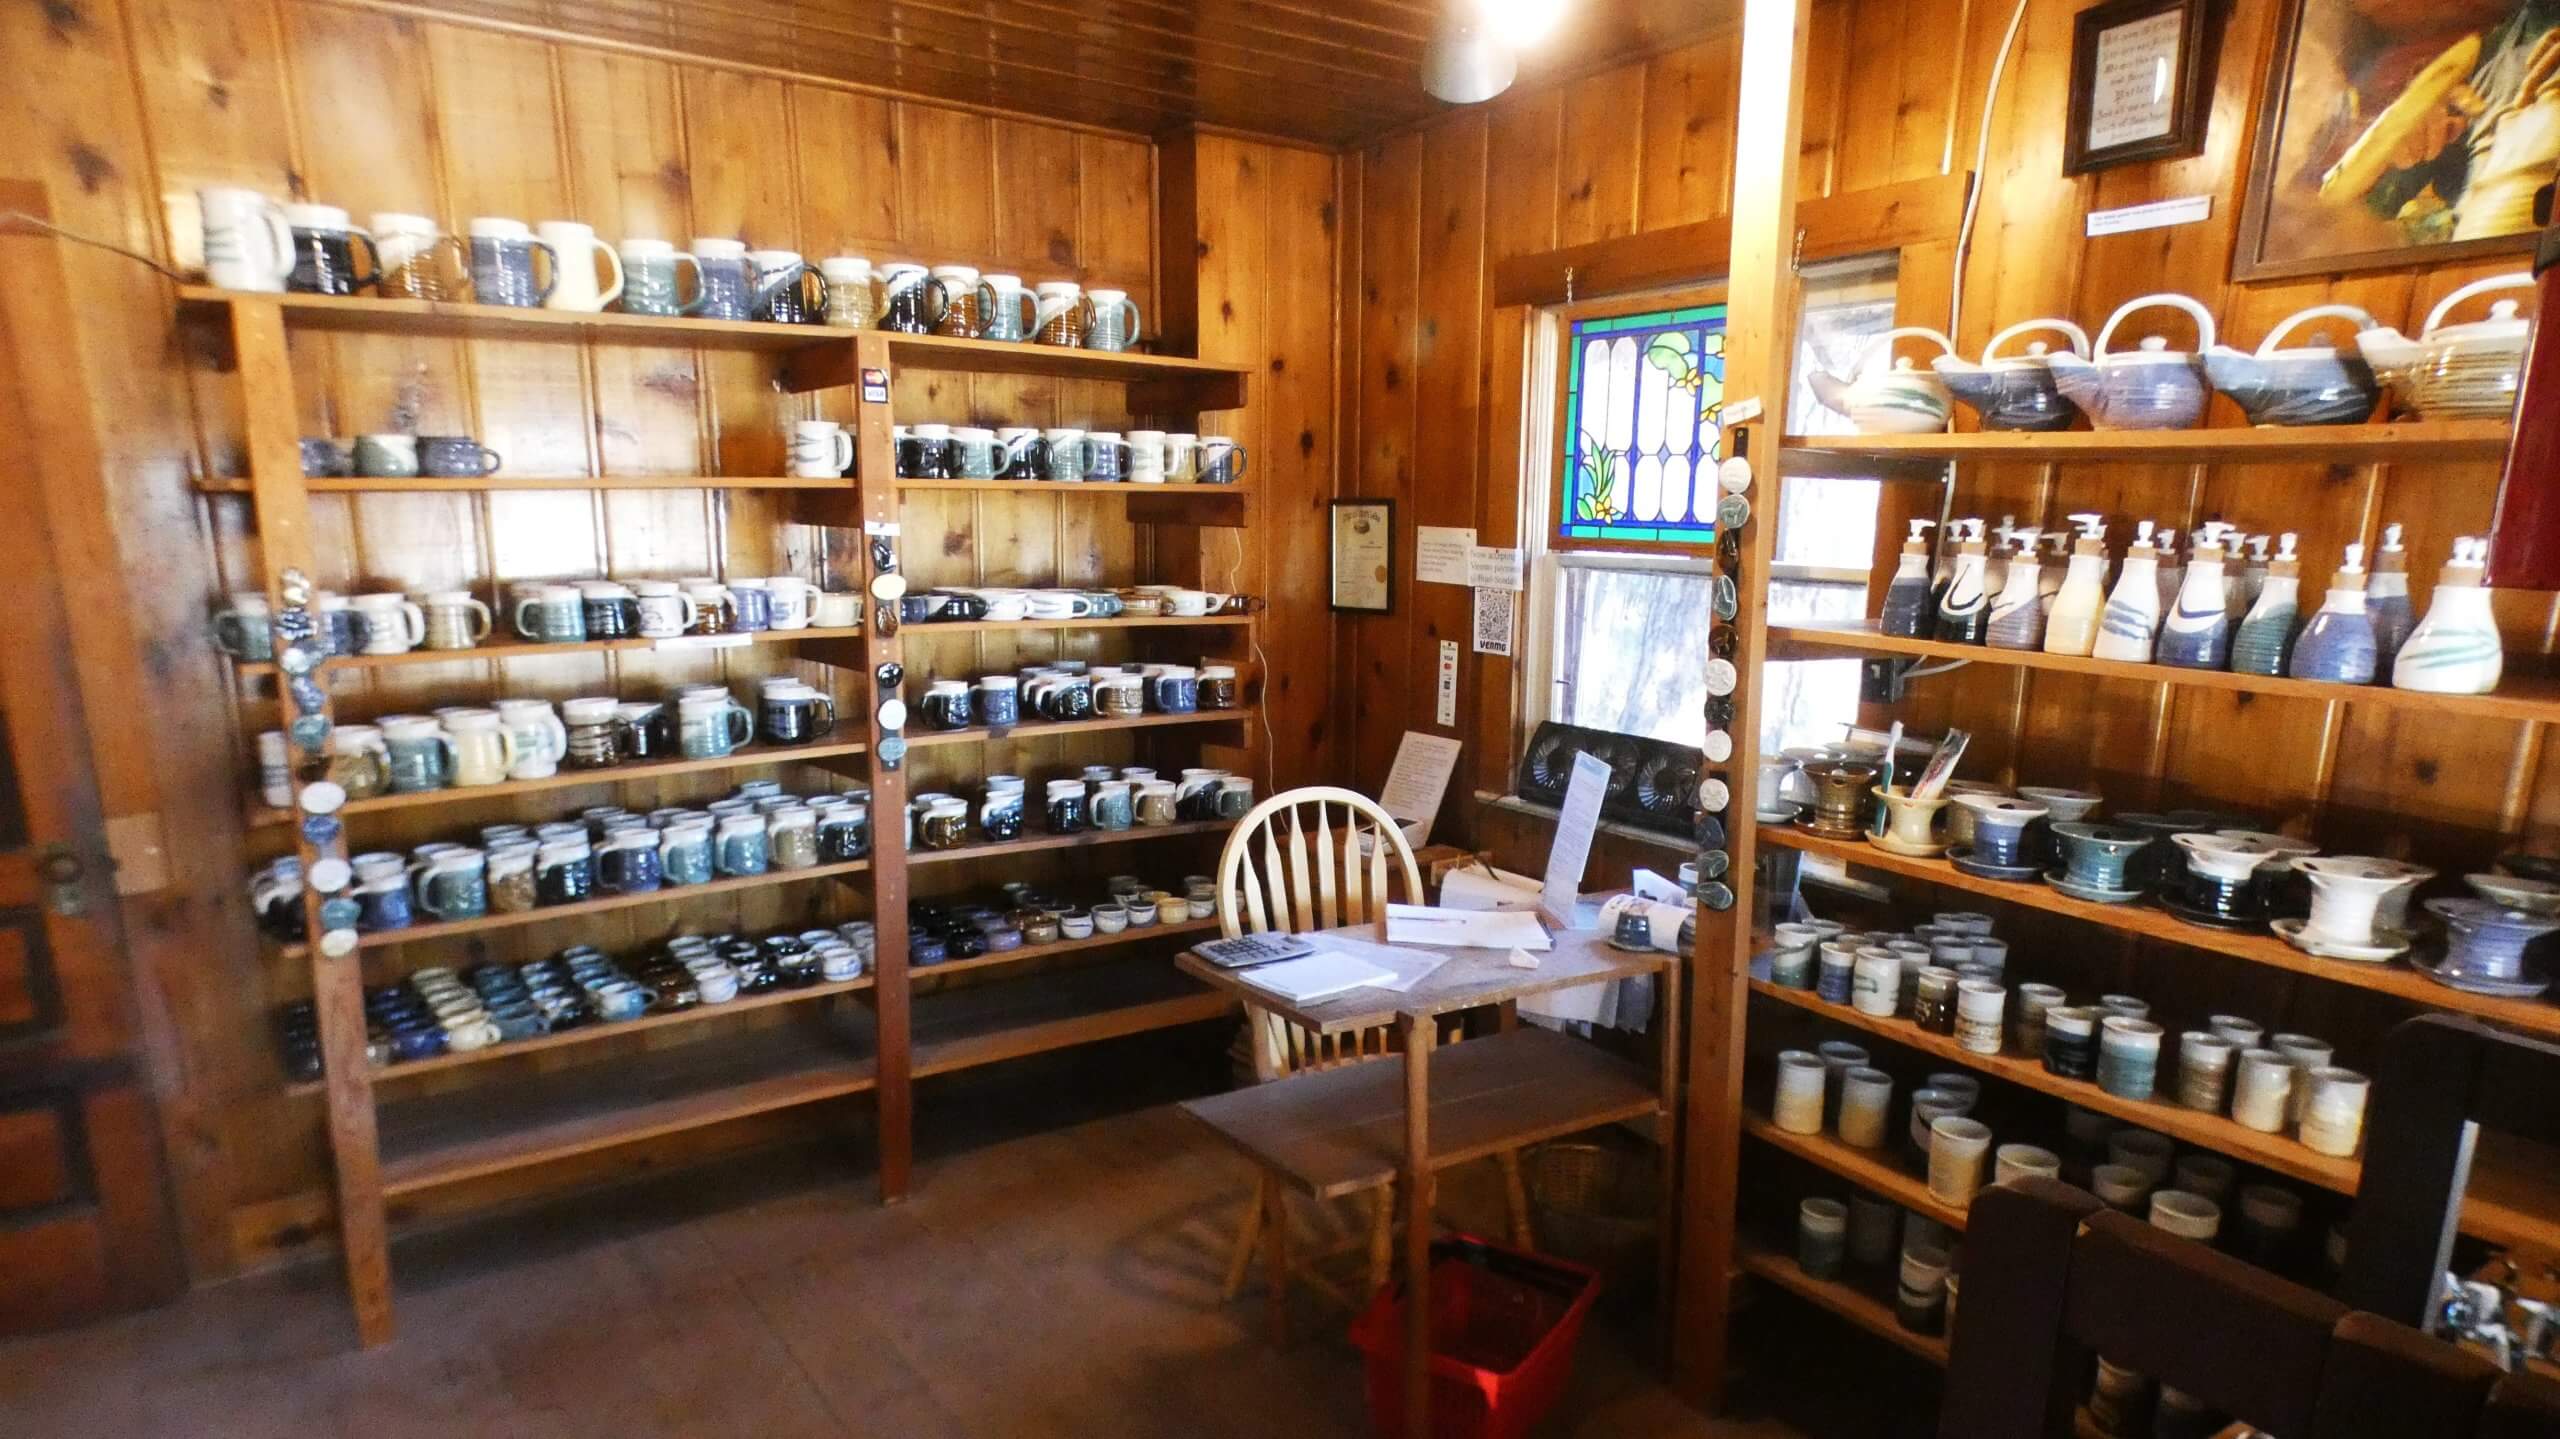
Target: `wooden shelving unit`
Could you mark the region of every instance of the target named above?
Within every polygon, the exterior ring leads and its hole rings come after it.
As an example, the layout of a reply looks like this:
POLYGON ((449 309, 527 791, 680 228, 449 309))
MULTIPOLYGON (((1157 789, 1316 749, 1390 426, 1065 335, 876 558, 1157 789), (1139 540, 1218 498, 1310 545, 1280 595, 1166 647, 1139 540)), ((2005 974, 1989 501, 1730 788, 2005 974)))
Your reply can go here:
POLYGON ((1949 1341, 1942 1336, 1918 1334, 1901 1326, 1890 1304, 1877 1294, 1843 1279, 1822 1279, 1806 1273, 1791 1255, 1745 1243, 1736 1247, 1739 1268, 1824 1309, 1930 1363, 1943 1368, 1949 1360, 1949 1341))
POLYGON ((2119 932, 2217 954, 2342 985, 2387 994, 2417 1006, 2472 1014, 2526 1032, 2560 1036, 2560 1006, 2545 1000, 2521 1000, 2479 994, 2442 985, 2408 967, 2405 960, 2374 964, 2317 958, 2301 951, 2272 934, 2217 930, 2188 923, 2146 903, 2108 904, 2075 899, 2041 883, 1992 880, 1966 874, 1944 860, 1897 856, 1865 843, 1827 839, 1784 824, 1760 826, 1764 842, 1919 880, 1941 888, 1957 890, 2071 918, 2119 932))
MULTIPOLYGON (((1780 1129, 1764 1114, 1746 1109, 1743 1118, 1743 1133, 1792 1155, 1951 1228, 1961 1230, 1966 1226, 1967 1210, 1939 1201, 1929 1190, 1925 1179, 1894 1163, 1887 1151, 1867 1150, 1849 1144, 1830 1134, 1803 1135, 1780 1129)), ((1889 1130, 1888 1149, 1894 1136, 1889 1130)))
POLYGON ((2300 427, 2225 427, 2158 431, 1960 432, 1912 435, 1787 436, 1784 443, 1788 471, 1839 472, 1841 460, 1931 463, 2017 461, 2036 463, 2293 464, 2496 461, 2504 457, 2511 430, 2503 420, 2460 420, 2300 427))
MULTIPOLYGON (((348 1290, 365 1343, 384 1342, 393 1328, 386 1203, 404 1195, 792 1106, 872 1094, 883 1197, 904 1193, 910 1162, 914 1079, 1218 1016, 1230 1005, 1150 952, 1214 930, 1214 920, 1163 924, 940 964, 922 1006, 911 1006, 907 941, 908 865, 955 865, 1051 851, 1069 854, 1158 839, 1210 843, 1228 821, 1022 839, 911 855, 902 837, 908 777, 882 758, 878 716, 863 705, 824 744, 750 747, 715 759, 675 759, 474 788, 369 797, 340 807, 351 850, 376 815, 483 805, 561 789, 618 789, 754 767, 813 765, 866 780, 872 797, 874 853, 867 859, 360 936, 353 958, 323 958, 316 897, 306 897, 304 940, 279 952, 309 966, 327 1074, 290 1091, 320 1099, 327 1118, 348 1290), (875 970, 855 980, 766 994, 371 1070, 361 988, 368 966, 389 971, 500 931, 819 882, 851 883, 866 892, 877 938, 875 970)), ((1224 486, 1076 486, 896 479, 886 394, 855 382, 900 368, 1123 385, 1130 411, 1195 430, 1199 414, 1244 406, 1250 368, 1173 356, 1111 353, 823 328, 294 294, 233 294, 190 285, 179 290, 180 316, 225 340, 241 391, 247 476, 198 480, 199 493, 244 497, 252 507, 270 601, 282 610, 287 571, 314 574, 315 496, 543 491, 790 491, 789 519, 810 525, 894 532, 905 497, 933 492, 1122 495, 1129 524, 1240 527, 1251 510, 1247 490, 1224 486), (377 336, 681 347, 770 355, 780 391, 849 390, 859 450, 845 478, 683 475, 308 479, 301 474, 290 330, 377 336)), ((1215 632, 1253 651, 1256 614, 915 624, 885 635, 852 628, 555 645, 516 644, 327 661, 320 675, 377 671, 582 656, 808 646, 798 657, 862 671, 905 661, 904 640, 1036 632, 1215 632)), ((1250 702, 1239 709, 904 736, 919 749, 1068 737, 1191 734, 1258 758, 1261 713, 1250 702)), ((297 816, 252 805, 252 827, 278 828, 297 816)), ((307 872, 320 853, 297 824, 293 840, 307 872)), ((275 665, 248 665, 243 679, 275 679, 275 665)))
POLYGON ((2497 692, 2478 696, 2425 694, 2384 685, 2349 685, 2051 654, 1882 635, 1872 624, 1851 625, 1771 625, 1769 633, 1772 646, 1800 649, 1806 658, 1835 653, 1906 656, 1935 663, 1960 662, 2241 694, 2254 697, 2421 711, 2431 715, 2486 718, 2541 723, 2560 719, 2560 683, 2541 676, 2509 676, 2497 692))

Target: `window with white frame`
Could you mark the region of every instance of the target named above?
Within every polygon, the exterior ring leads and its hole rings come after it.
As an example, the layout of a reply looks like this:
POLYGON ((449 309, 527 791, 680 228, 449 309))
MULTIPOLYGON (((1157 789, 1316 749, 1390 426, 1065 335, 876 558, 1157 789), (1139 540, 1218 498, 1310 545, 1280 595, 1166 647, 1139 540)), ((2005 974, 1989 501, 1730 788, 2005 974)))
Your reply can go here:
MULTIPOLYGON (((1531 451, 1552 465, 1547 482, 1529 488, 1545 510, 1523 532, 1543 537, 1525 658, 1530 685, 1527 724, 1544 719, 1696 746, 1704 740, 1706 630, 1714 607, 1713 550, 1724 312, 1718 292, 1571 306, 1549 313, 1529 383, 1553 404, 1530 407, 1555 433, 1531 436, 1531 451)), ((1754 503, 1779 493, 1776 566, 1768 578, 1771 622, 1851 621, 1863 615, 1879 491, 1874 480, 1808 477, 1777 486, 1773 477, 1754 487, 1754 503)), ((1839 432, 1846 423, 1816 403, 1803 376, 1812 367, 1846 374, 1873 338, 1893 326, 1893 270, 1890 262, 1808 271, 1788 428, 1797 433, 1839 432)), ((1858 663, 1846 660, 1771 663, 1762 702, 1764 749, 1835 740, 1857 714, 1858 663)))

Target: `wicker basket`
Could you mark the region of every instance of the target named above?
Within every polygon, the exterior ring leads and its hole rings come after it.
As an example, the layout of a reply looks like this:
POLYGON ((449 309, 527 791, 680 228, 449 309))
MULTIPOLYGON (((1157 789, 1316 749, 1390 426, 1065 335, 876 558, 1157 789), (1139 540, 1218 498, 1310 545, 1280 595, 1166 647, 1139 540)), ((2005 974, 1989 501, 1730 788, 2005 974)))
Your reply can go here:
POLYGON ((1655 1271, 1658 1180, 1657 1150, 1634 1140, 1606 1135, 1544 1144, 1529 1154, 1527 1181, 1536 1229, 1546 1251, 1601 1271, 1617 1299, 1649 1288, 1655 1271))

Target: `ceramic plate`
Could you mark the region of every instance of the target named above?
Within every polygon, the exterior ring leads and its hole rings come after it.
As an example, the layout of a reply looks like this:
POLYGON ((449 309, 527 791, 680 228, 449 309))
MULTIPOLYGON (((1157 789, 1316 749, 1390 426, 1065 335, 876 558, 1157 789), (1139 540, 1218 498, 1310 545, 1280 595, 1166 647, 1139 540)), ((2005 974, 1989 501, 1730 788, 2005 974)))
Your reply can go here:
POLYGON ((2026 882, 2036 879, 2042 872, 2038 866, 2031 864, 2000 866, 1984 863, 1974 860, 1972 846, 1951 846, 1944 855, 1958 871, 1976 877, 2003 881, 2026 882))
POLYGON ((1803 831, 1816 836, 1838 840, 1855 840, 1865 838, 1867 833, 1863 827, 1850 827, 1836 828, 1824 825, 1815 818, 1808 816, 1797 823, 1803 831))
POLYGON ((1934 844, 1917 847, 1908 847, 1891 840, 1888 836, 1869 833, 1867 839, 1872 846, 1887 853, 1903 857, 1924 858, 1938 858, 1946 852, 1945 844, 1934 844))
POLYGON ((2295 947, 2317 957, 2365 963, 2382 963, 2406 953, 2410 946, 2406 938, 2393 938, 2377 931, 2376 943, 2364 945, 2342 944, 2333 940, 2308 936, 2304 928, 2307 921, 2297 918, 2271 920, 2270 929, 2295 947))
POLYGON ((1788 823, 1795 819, 1800 810, 1792 807, 1772 811, 1755 811, 1754 818, 1761 823, 1773 824, 1788 823))
POLYGON ((2155 902, 2165 911, 2184 922, 2204 927, 2255 933, 2266 921, 2261 917, 2226 917, 2195 908, 2173 891, 2164 890, 2154 895, 2155 902))
POLYGON ((2109 890, 2085 888, 2069 880, 2066 871, 2058 868, 2045 872, 2046 883, 2068 897, 2090 902, 2112 904, 2128 903, 2143 898, 2140 889, 2109 890))
POLYGON ((2517 981, 2505 982, 2469 977, 2452 976, 2440 970, 2442 960, 2441 956, 2435 960, 2414 960, 2412 966, 2437 982, 2455 989, 2492 996, 2523 999, 2538 998, 2550 987, 2550 981, 2517 981))

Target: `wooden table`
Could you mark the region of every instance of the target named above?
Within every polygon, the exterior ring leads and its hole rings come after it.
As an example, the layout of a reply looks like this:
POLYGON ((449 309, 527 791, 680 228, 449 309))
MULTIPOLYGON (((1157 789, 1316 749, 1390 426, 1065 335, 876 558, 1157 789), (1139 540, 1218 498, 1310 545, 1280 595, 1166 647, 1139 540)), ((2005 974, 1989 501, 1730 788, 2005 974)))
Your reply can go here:
MULTIPOLYGON (((1444 956, 1445 962, 1406 993, 1366 987, 1306 1003, 1288 1001, 1186 951, 1176 963, 1198 979, 1317 1034, 1332 1035, 1393 1024, 1403 1040, 1401 1079, 1381 1062, 1302 1073, 1185 1106, 1261 1161, 1326 1194, 1352 1193, 1395 1178, 1404 1189, 1405 1402, 1408 1439, 1429 1436, 1429 1274, 1436 1173, 1448 1165, 1605 1124, 1652 1114, 1664 1154, 1660 1235, 1668 1256, 1674 1159, 1680 970, 1672 955, 1618 951, 1593 930, 1560 932, 1536 969, 1514 968, 1505 949, 1401 947, 1444 956), (1637 1068, 1587 1043, 1516 1024, 1516 1001, 1568 988, 1655 973, 1663 975, 1651 1017, 1660 1060, 1659 1081, 1648 1085, 1637 1068), (1501 1010, 1501 1034, 1458 1045, 1436 1068, 1432 1062, 1440 1016, 1490 1006, 1501 1010), (1441 1095, 1431 1090, 1435 1068, 1444 1081, 1441 1095)), ((1383 937, 1374 923, 1338 931, 1372 940, 1383 937)))

